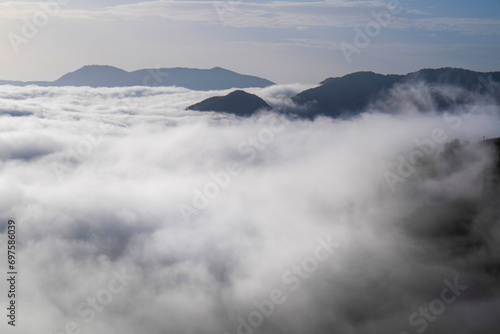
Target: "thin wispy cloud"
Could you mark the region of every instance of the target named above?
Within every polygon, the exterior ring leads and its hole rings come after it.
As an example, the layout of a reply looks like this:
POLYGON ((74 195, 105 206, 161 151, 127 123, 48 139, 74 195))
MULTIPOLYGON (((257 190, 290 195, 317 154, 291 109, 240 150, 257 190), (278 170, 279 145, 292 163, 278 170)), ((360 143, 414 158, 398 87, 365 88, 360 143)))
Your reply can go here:
MULTIPOLYGON (((388 4, 381 1, 360 1, 356 2, 344 1, 292 2, 251 3, 247 2, 158 1, 150 1, 89 10, 62 8, 55 16, 60 19, 73 20, 136 20, 155 17, 176 21, 228 26, 238 28, 255 28, 284 29, 300 27, 324 27, 347 28, 362 26, 373 11, 388 9, 388 4), (216 8, 219 3, 220 9, 216 8)), ((407 29, 439 31, 445 30, 462 32, 470 34, 497 33, 499 29, 494 28, 500 24, 499 20, 472 18, 454 18, 450 17, 428 18, 428 14, 417 10, 407 9, 402 2, 400 12, 404 15, 413 14, 421 17, 416 18, 407 18, 401 17, 394 20, 393 29, 407 29)), ((5 2, 0 4, 0 17, 6 19, 21 19, 33 14, 40 10, 40 2, 5 2)))

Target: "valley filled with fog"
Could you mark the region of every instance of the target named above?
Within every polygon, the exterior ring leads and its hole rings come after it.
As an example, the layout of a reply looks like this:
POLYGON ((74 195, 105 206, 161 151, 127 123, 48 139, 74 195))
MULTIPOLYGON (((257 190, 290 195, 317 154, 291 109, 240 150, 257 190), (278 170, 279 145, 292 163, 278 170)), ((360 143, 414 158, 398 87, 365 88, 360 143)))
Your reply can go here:
MULTIPOLYGON (((291 97, 310 87, 296 84, 247 89, 276 109, 242 117, 222 113, 190 111, 185 108, 211 96, 228 94, 231 90, 213 92, 171 87, 129 87, 117 88, 4 86, 0 92, 0 213, 17 222, 19 245, 19 333, 152 333, 250 334, 255 333, 498 333, 500 242, 498 183, 494 182, 498 154, 481 140, 500 136, 500 106, 486 98, 472 98, 438 113, 426 85, 397 87, 356 116, 335 119, 327 117, 304 118, 295 116, 307 114, 307 107, 294 106, 291 97)), ((440 91, 451 99, 461 93, 441 86, 440 91)), ((6 234, 7 221, 1 221, 0 233, 6 234)), ((1 238, 0 249, 6 249, 7 238, 1 238)), ((2 320, 0 332, 9 326, 2 320)))

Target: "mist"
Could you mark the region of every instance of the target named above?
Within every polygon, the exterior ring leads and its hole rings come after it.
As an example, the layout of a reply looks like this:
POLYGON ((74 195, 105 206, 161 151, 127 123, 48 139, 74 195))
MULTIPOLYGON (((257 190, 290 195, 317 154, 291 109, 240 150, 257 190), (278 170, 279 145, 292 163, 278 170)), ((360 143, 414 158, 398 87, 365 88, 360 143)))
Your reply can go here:
MULTIPOLYGON (((355 117, 337 120, 326 117, 307 119, 281 113, 263 112, 244 118, 212 112, 186 111, 186 107, 211 96, 229 92, 197 92, 182 88, 160 87, 156 88, 6 87, 0 93, 0 214, 18 223, 19 255, 19 333, 220 333, 473 333, 497 333, 500 322, 497 313, 500 305, 498 276, 500 272, 498 183, 493 183, 497 154, 481 140, 500 136, 500 107, 488 98, 470 99, 445 111, 438 111, 426 86, 398 87, 355 117)), ((293 105, 289 98, 308 87, 301 85, 282 85, 249 90, 279 110, 293 105)), ((6 249, 7 220, 1 222, 0 248, 6 249)), ((455 92, 441 86, 441 91, 453 97, 455 92)), ((3 320, 0 330, 8 328, 3 320)))

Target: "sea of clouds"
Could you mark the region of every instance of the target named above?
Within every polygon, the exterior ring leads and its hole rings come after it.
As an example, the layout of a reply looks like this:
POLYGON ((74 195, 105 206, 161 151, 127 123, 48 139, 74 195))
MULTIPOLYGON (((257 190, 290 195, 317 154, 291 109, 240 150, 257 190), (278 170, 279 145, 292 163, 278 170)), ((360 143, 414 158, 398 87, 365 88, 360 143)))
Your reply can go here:
MULTIPOLYGON (((7 324, 6 279, 0 281, 0 333, 90 333, 95 334, 248 333, 499 333, 500 241, 498 186, 491 182, 495 156, 492 149, 480 143, 483 137, 500 137, 500 107, 487 99, 459 105, 445 113, 435 112, 426 85, 398 88, 356 118, 336 120, 324 117, 308 120, 267 112, 244 118, 210 112, 185 111, 186 107, 208 97, 230 92, 198 92, 177 88, 0 87, 0 253, 7 253, 7 219, 16 221, 18 242, 18 317, 15 330, 7 324), (422 103, 410 103, 409 94, 422 103)), ((249 90, 280 110, 291 107, 290 97, 308 87, 299 84, 249 90)))

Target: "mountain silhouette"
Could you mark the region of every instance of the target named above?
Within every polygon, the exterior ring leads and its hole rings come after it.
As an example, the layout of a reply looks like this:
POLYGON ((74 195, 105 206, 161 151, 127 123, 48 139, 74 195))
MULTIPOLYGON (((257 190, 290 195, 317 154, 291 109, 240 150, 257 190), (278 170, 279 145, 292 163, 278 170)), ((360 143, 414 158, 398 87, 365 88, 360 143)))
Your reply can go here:
POLYGON ((219 90, 235 88, 266 87, 275 84, 268 80, 254 76, 244 75, 218 67, 210 69, 175 68, 145 69, 129 72, 123 70, 115 67, 102 65, 91 65, 85 66, 73 72, 64 75, 60 78, 52 82, 34 81, 30 82, 10 81, 0 81, 0 85, 9 85, 24 86, 28 85, 49 86, 75 86, 108 87, 151 86, 173 86, 182 87, 194 90, 219 90))
POLYGON ((115 67, 109 66, 93 65, 91 66, 85 66, 73 72, 64 75, 60 78, 53 82, 53 85, 58 86, 79 86, 102 87, 113 87, 128 86, 132 83, 129 76, 129 72, 115 67))
POLYGON ((257 96, 241 90, 236 90, 225 96, 217 96, 206 99, 196 104, 192 105, 187 108, 188 110, 224 112, 234 114, 238 116, 250 116, 258 110, 263 109, 268 110, 272 109, 264 100, 257 96))
MULTIPOLYGON (((453 68, 443 68, 439 69, 425 69, 405 75, 386 75, 369 72, 357 72, 340 77, 327 79, 320 83, 320 86, 301 92, 291 99, 299 105, 307 105, 308 114, 303 116, 313 117, 319 115, 338 117, 345 115, 351 116, 364 111, 370 102, 384 95, 391 88, 398 84, 423 82, 432 85, 447 85, 459 87, 482 94, 491 93, 500 101, 500 93, 497 88, 495 92, 488 92, 489 83, 500 83, 500 72, 485 73, 453 68)), ((433 98, 439 108, 445 108, 456 102, 447 100, 438 93, 434 93, 433 98)))

